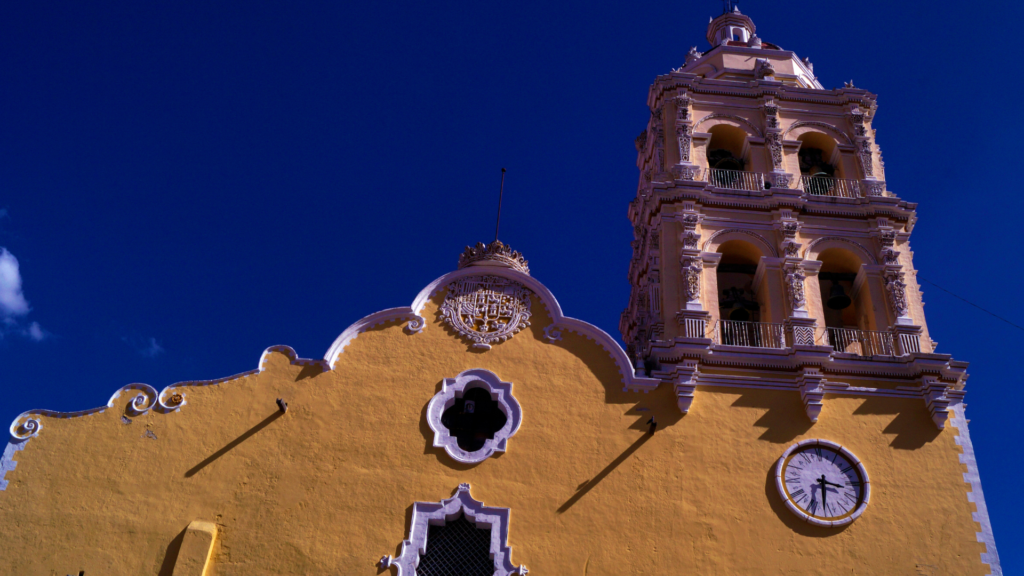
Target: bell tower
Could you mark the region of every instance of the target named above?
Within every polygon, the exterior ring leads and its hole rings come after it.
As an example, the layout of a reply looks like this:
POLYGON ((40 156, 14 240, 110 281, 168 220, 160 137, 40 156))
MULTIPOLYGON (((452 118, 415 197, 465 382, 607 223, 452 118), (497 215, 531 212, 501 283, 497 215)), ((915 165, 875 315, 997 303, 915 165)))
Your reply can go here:
POLYGON ((843 88, 823 89, 809 60, 757 36, 753 21, 734 7, 708 23, 707 38, 712 47, 703 53, 692 47, 683 66, 656 78, 649 92, 650 122, 636 139, 639 185, 627 213, 636 233, 629 273, 632 294, 619 324, 630 355, 646 374, 675 374, 679 407, 685 413, 694 401, 694 388, 723 365, 791 370, 811 421, 818 419, 826 383, 853 367, 879 367, 902 373, 907 385, 920 387, 937 427, 945 426, 949 399, 963 393, 964 365, 938 352, 927 331, 909 243, 917 204, 902 199, 886 185, 884 166, 871 121, 877 109, 875 94, 847 83, 843 88), (938 376, 929 368, 941 364, 938 376))
MULTIPOLYGON (((910 246, 917 206, 889 188, 873 119, 877 111, 876 95, 850 83, 826 90, 819 82, 809 59, 758 37, 754 22, 729 2, 723 14, 709 21, 706 36, 710 49, 691 48, 682 66, 655 78, 648 92, 649 121, 635 141, 639 182, 627 213, 635 231, 629 268, 630 297, 619 327, 638 376, 670 384, 679 411, 702 423, 725 394, 760 394, 758 406, 807 416, 785 421, 795 431, 784 437, 735 440, 745 424, 719 422, 712 433, 755 450, 765 443, 801 440, 787 451, 773 470, 788 509, 822 529, 820 536, 855 517, 820 512, 818 500, 802 501, 808 492, 824 499, 837 482, 817 475, 798 486, 800 474, 789 475, 788 458, 804 449, 819 452, 806 461, 822 462, 821 447, 854 445, 896 457, 900 447, 881 432, 859 436, 868 413, 853 406, 899 406, 919 443, 906 443, 900 456, 919 458, 923 466, 966 464, 969 473, 946 472, 944 489, 929 492, 928 501, 971 502, 977 512, 957 516, 964 527, 959 546, 982 544, 981 560, 995 575, 1001 572, 964 414, 967 363, 938 352, 926 324, 910 246)), ((889 486, 901 485, 904 500, 931 489, 890 469, 889 486)), ((946 545, 930 543, 926 547, 951 565, 959 558, 946 545)), ((742 418, 742 401, 737 401, 727 418, 742 418)), ((937 514, 925 523, 946 524, 937 514)))

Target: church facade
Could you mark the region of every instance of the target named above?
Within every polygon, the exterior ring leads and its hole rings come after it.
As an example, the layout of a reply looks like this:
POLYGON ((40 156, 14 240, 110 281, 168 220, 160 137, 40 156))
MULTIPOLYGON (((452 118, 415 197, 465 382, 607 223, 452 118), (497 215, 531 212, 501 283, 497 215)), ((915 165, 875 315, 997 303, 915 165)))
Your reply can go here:
POLYGON ((343 331, 322 359, 302 359, 287 345, 268 348, 251 371, 222 379, 176 383, 160 391, 142 383, 124 386, 102 407, 69 414, 31 409, 14 420, 0 463, 0 574, 112 575, 393 574, 398 576, 684 574, 1002 574, 963 406, 968 364, 936 351, 925 321, 909 243, 917 207, 889 189, 872 121, 877 109, 875 95, 852 85, 827 91, 817 81, 810 61, 759 38, 753 21, 735 9, 709 22, 706 53, 691 49, 683 66, 655 79, 648 96, 651 120, 636 141, 639 184, 627 211, 635 233, 629 272, 632 293, 619 325, 625 346, 596 326, 564 315, 554 295, 530 273, 525 257, 500 242, 465 249, 457 268, 426 285, 409 305, 373 313, 343 331))

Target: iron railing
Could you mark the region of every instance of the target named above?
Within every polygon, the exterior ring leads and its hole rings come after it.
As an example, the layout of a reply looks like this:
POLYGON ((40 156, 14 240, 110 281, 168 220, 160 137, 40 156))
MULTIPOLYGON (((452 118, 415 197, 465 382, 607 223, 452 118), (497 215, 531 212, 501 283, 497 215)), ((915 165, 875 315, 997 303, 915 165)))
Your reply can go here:
POLYGON ((765 189, 764 180, 764 175, 760 173, 721 169, 709 168, 707 174, 708 182, 713 186, 721 188, 751 191, 761 191, 765 189))
POLYGON ((720 320, 715 324, 714 340, 717 344, 735 346, 766 348, 787 348, 785 333, 784 324, 725 320, 720 320))
POLYGON ((801 183, 804 190, 808 194, 814 196, 824 196, 848 198, 857 198, 861 197, 860 186, 857 180, 842 179, 824 176, 807 176, 801 176, 801 183))
POLYGON ((886 355, 891 357, 896 355, 893 336, 890 332, 868 331, 853 329, 828 327, 825 334, 827 342, 836 351, 856 354, 862 356, 886 355))

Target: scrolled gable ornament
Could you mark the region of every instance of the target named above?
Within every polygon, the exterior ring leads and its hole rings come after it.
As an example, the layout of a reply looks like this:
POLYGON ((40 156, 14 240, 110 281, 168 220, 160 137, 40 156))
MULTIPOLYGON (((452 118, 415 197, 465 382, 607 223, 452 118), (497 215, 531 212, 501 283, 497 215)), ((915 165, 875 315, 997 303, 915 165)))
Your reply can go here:
POLYGON ((462 278, 449 285, 447 294, 440 308, 440 313, 446 323, 462 336, 473 342, 472 347, 487 350, 491 348, 493 344, 503 342, 530 325, 531 309, 531 292, 520 283, 501 277, 488 275, 462 278))

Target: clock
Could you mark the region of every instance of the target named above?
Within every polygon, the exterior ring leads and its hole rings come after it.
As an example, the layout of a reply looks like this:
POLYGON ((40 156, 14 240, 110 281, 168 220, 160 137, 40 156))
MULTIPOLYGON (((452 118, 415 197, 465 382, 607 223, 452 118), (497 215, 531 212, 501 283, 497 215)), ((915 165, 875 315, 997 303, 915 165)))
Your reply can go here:
POLYGON ((821 439, 808 439, 791 446, 781 457, 776 466, 776 485, 787 507, 800 518, 811 524, 827 527, 842 526, 850 523, 861 515, 869 502, 870 494, 870 483, 864 466, 854 454, 837 443, 821 439))

